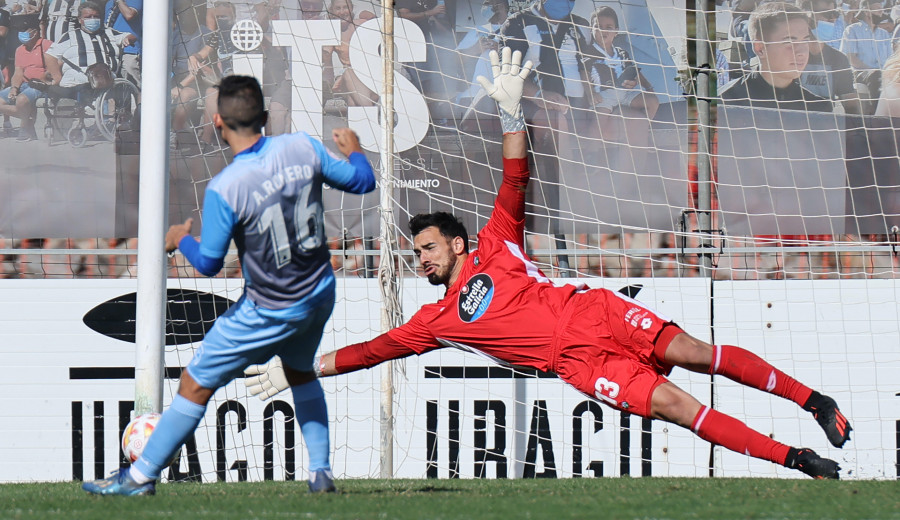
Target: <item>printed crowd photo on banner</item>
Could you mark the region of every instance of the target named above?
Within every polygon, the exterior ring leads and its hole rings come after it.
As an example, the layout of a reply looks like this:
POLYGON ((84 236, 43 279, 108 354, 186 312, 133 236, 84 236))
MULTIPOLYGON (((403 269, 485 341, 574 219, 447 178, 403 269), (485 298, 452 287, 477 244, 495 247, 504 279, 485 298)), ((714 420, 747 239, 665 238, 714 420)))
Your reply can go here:
MULTIPOLYGON (((629 225, 674 230, 678 220, 677 207, 687 206, 686 147, 687 106, 678 75, 686 66, 684 2, 633 3, 545 0, 535 2, 403 0, 395 4, 394 137, 397 198, 413 212, 448 207, 448 197, 462 204, 473 227, 486 217, 476 210, 488 201, 495 178, 486 160, 500 148, 490 137, 498 122, 496 110, 477 87, 476 76, 490 74, 486 53, 504 44, 522 52, 537 68, 526 89, 525 116, 534 141, 533 160, 537 182, 528 199, 535 227, 556 233, 607 231, 617 233, 629 225)), ((255 75, 263 86, 269 113, 267 136, 301 130, 319 138, 338 125, 354 129, 376 167, 381 145, 382 39, 383 15, 379 3, 360 0, 175 0, 171 31, 171 186, 170 221, 198 213, 196 189, 231 159, 210 121, 216 106, 216 83, 227 74, 255 75)), ((60 62, 61 82, 50 78, 45 89, 29 67, 30 105, 11 114, 30 113, 21 119, 24 135, 41 134, 24 142, 15 135, 0 142, 0 147, 50 147, 51 154, 16 154, 21 164, 7 164, 8 171, 35 166, 44 181, 34 184, 5 172, 2 183, 15 193, 33 191, 40 200, 53 201, 53 189, 70 183, 90 187, 91 197, 39 215, 15 232, 34 236, 132 236, 136 234, 138 149, 140 112, 157 108, 140 106, 140 32, 141 1, 128 10, 97 5, 96 12, 70 1, 47 11, 60 43, 37 37, 44 47, 24 44, 32 59, 45 49, 46 63, 60 62), (86 69, 96 61, 108 62, 116 82, 100 106, 102 90, 89 87, 86 69), (68 56, 92 41, 101 41, 102 56, 77 63, 68 56), (60 224, 80 220, 83 228, 62 232, 60 224)), ((339 202, 326 218, 330 237, 344 233, 377 235, 377 215, 369 210, 377 194, 349 201, 329 192, 339 202)), ((0 233, 11 235, 11 215, 29 214, 27 206, 0 212, 0 233)), ((21 106, 3 95, 0 111, 21 106)))
MULTIPOLYGON (((900 223, 896 187, 900 181, 895 118, 900 112, 900 92, 897 88, 900 55, 894 52, 900 9, 875 1, 802 0, 796 3, 735 0, 718 5, 716 62, 718 91, 717 157, 717 194, 724 227, 730 232, 773 245, 816 245, 836 242, 886 242, 900 223)), ((840 267, 833 258, 817 256, 810 259, 822 270, 863 268, 857 260, 840 267)))

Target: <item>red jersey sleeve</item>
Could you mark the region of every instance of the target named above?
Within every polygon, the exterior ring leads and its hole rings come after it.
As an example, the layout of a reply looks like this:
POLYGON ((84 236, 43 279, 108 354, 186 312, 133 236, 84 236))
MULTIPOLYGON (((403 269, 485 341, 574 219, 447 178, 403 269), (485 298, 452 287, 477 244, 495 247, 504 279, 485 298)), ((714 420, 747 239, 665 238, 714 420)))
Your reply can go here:
POLYGON ((429 304, 424 306, 406 323, 385 333, 395 341, 406 346, 417 354, 421 354, 442 346, 437 340, 427 324, 430 320, 429 316, 433 316, 437 311, 438 304, 429 304))
POLYGON ((370 368, 385 361, 407 357, 414 354, 421 354, 442 347, 433 336, 425 324, 425 320, 422 316, 423 312, 429 312, 430 308, 426 306, 410 319, 407 323, 389 331, 369 341, 348 346, 337 351, 334 362, 336 371, 341 374, 365 368, 370 368))
POLYGON ((525 210, 525 192, 529 178, 528 162, 527 158, 515 159, 503 158, 503 178, 491 217, 479 234, 513 242, 522 246, 524 245, 525 210))
POLYGON ((413 350, 394 340, 387 334, 382 334, 372 340, 348 346, 337 351, 334 360, 334 368, 339 373, 345 373, 372 367, 388 360, 397 359, 415 354, 413 350))

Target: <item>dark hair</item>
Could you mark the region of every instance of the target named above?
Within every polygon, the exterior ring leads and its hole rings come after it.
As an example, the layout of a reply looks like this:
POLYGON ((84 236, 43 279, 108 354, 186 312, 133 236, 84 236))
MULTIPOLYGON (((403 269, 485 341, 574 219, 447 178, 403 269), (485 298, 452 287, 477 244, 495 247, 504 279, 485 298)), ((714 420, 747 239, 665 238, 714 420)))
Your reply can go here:
POLYGON ((795 19, 799 19, 804 21, 809 26, 811 22, 808 14, 795 5, 783 2, 772 2, 759 5, 751 14, 749 20, 749 34, 751 42, 766 42, 767 38, 778 25, 783 23, 786 24, 795 19))
POLYGON ((84 9, 91 9, 99 13, 101 17, 105 14, 105 9, 96 2, 89 0, 79 5, 78 10, 78 17, 80 18, 84 9))
POLYGON ((469 250, 468 243, 468 233, 464 225, 457 217, 450 213, 446 212, 436 212, 432 213, 415 215, 409 222, 409 229, 413 238, 427 228, 432 226, 437 228, 442 236, 450 240, 456 237, 461 237, 465 245, 465 251, 467 254, 469 250))
POLYGON ((218 112, 225 125, 235 131, 249 130, 255 133, 260 133, 267 120, 267 114, 265 110, 262 90, 255 77, 232 75, 223 78, 218 87, 218 112))
POLYGON ((607 18, 614 20, 615 24, 618 29, 619 25, 618 17, 616 11, 612 7, 608 6, 602 6, 597 9, 591 14, 590 21, 590 25, 593 26, 598 19, 602 17, 607 18))

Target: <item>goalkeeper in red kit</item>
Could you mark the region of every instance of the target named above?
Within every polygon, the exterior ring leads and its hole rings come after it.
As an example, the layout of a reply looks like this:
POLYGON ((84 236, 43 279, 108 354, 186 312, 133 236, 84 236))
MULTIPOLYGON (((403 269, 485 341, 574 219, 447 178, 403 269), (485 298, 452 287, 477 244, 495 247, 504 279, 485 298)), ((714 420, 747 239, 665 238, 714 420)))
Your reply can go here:
MULTIPOLYGON (((409 222, 415 252, 430 283, 448 288, 439 302, 423 306, 408 322, 367 342, 351 345, 321 357, 316 367, 320 375, 329 376, 371 367, 380 363, 449 346, 479 351, 501 362, 554 373, 581 392, 619 410, 688 427, 701 438, 734 451, 770 461, 820 479, 839 479, 839 464, 819 456, 811 449, 787 446, 753 430, 740 421, 704 405, 665 377, 675 366, 696 372, 722 375, 737 382, 791 400, 813 414, 833 446, 842 447, 849 438, 850 425, 831 398, 810 389, 745 349, 728 345, 712 345, 688 335, 679 326, 631 298, 609 290, 555 285, 527 258, 524 250, 525 192, 529 178, 525 124, 520 105, 524 81, 531 69, 530 61, 520 66, 521 56, 504 47, 501 57, 492 52, 493 81, 478 78, 489 95, 498 102, 503 130, 503 178, 491 217, 478 236, 478 248, 469 251, 467 230, 452 214, 441 212, 417 215, 409 222)), ((251 392, 271 396, 285 386, 277 361, 248 371, 251 392)))

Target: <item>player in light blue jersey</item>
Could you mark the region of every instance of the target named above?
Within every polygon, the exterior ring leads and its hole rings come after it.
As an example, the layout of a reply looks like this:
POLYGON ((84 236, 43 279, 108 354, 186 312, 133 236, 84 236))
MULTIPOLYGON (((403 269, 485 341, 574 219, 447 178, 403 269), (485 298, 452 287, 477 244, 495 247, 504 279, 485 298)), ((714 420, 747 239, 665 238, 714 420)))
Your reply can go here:
POLYGON ((136 495, 155 494, 155 482, 168 462, 197 427, 215 390, 232 380, 250 365, 264 362, 276 354, 280 356, 293 393, 296 416, 309 453, 309 489, 314 492, 335 491, 329 460, 330 448, 325 396, 313 370, 314 357, 335 301, 335 280, 324 235, 322 184, 360 195, 375 189, 374 174, 352 129, 335 129, 333 139, 348 161, 337 158, 319 141, 302 132, 265 138, 261 133, 267 118, 260 86, 253 77, 228 76, 220 84, 214 124, 234 153, 234 161, 210 181, 205 194, 200 242, 190 235, 192 220, 171 226, 166 236, 166 251, 180 249, 189 262, 204 275, 213 276, 220 271, 231 240, 236 243, 245 280, 245 290, 240 300, 219 317, 182 375, 178 392, 160 420, 141 457, 131 468, 122 469, 108 478, 84 483, 83 489, 94 494, 136 495))

